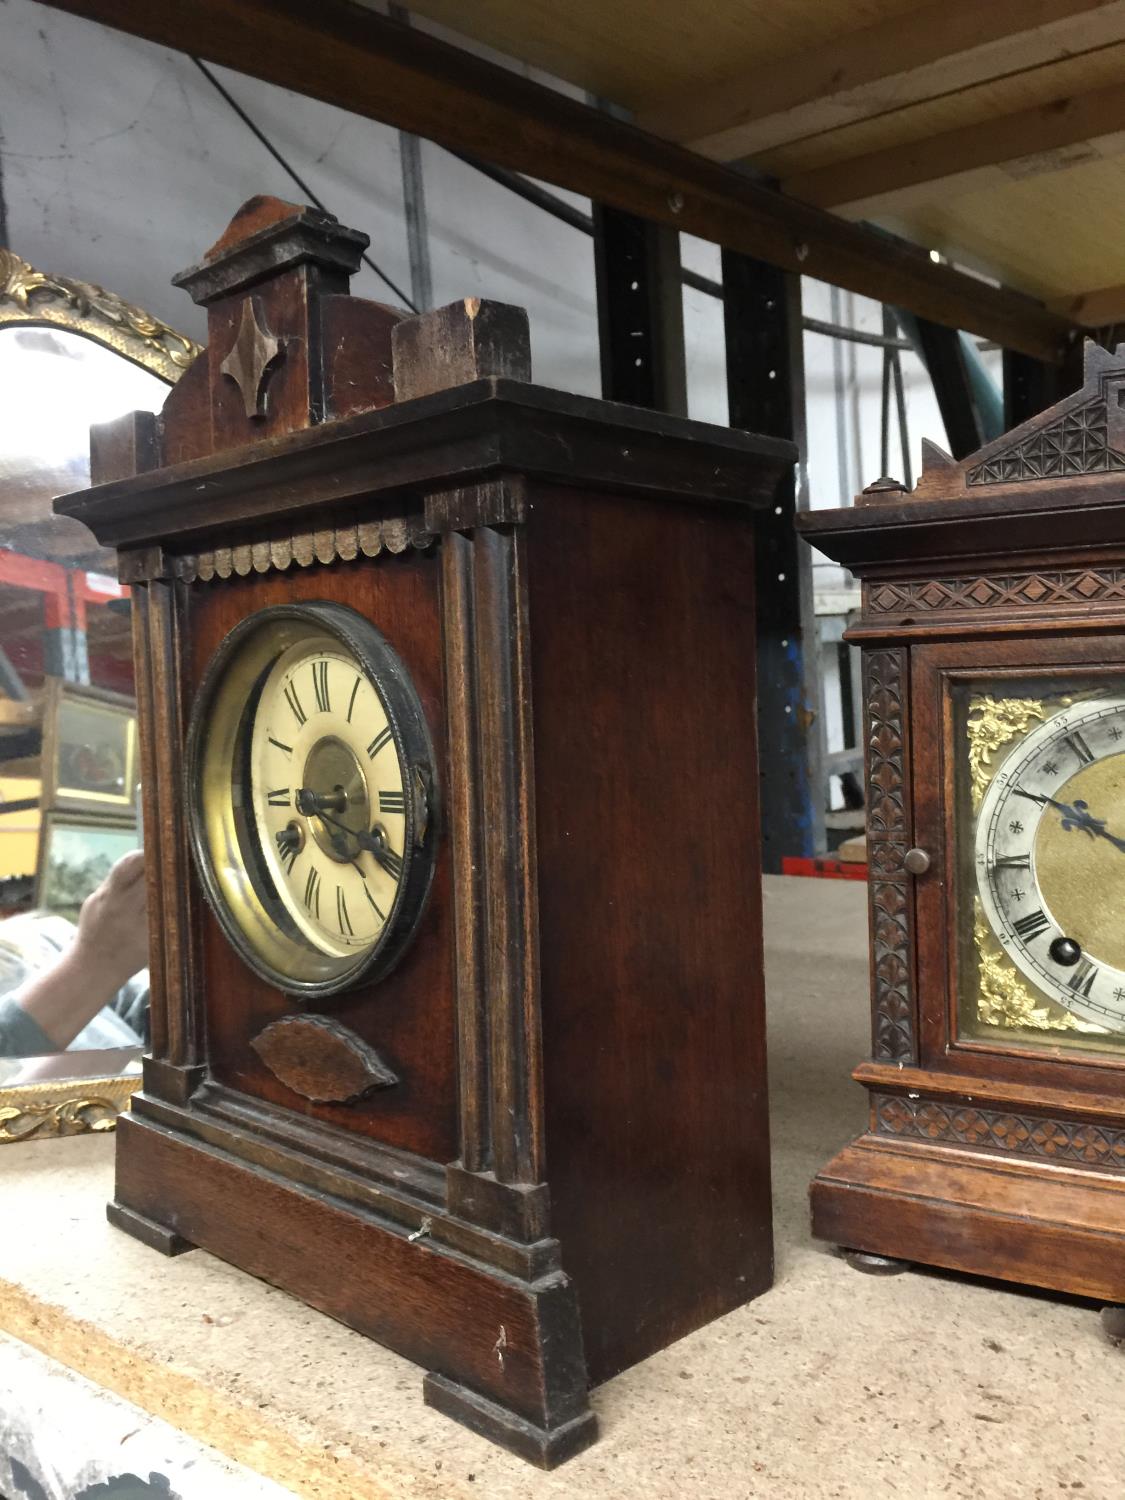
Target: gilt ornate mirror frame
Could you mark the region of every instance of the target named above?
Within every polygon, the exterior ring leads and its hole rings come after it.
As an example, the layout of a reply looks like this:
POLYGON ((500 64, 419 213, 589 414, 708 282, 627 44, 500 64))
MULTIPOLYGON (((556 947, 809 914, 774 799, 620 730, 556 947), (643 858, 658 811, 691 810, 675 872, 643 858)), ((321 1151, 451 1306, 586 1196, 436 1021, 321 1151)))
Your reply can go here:
MULTIPOLYGON (((202 351, 201 346, 136 306, 97 285, 38 270, 10 250, 0 247, 0 331, 9 327, 49 327, 85 337, 105 347, 172 386, 202 351)), ((138 1075, 108 1074, 109 1067, 126 1063, 126 1053, 72 1053, 57 1054, 64 1062, 53 1077, 0 1088, 0 1144, 112 1129, 119 1111, 124 1108, 140 1080, 138 1075), (81 1065, 87 1056, 96 1076, 81 1076, 81 1065)))
POLYGON ((202 350, 199 345, 141 309, 97 285, 39 271, 11 251, 0 247, 0 329, 9 326, 49 326, 84 336, 112 350, 171 385, 175 383, 202 350))

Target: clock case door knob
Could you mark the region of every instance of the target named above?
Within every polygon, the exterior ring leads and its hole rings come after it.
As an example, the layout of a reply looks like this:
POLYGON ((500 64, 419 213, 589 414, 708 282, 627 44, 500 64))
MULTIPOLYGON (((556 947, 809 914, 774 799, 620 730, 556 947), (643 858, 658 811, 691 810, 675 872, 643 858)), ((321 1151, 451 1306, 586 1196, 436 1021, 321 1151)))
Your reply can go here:
POLYGON ((931 865, 931 859, 929 855, 923 848, 913 847, 906 852, 903 862, 905 869, 912 875, 921 875, 927 872, 931 865))

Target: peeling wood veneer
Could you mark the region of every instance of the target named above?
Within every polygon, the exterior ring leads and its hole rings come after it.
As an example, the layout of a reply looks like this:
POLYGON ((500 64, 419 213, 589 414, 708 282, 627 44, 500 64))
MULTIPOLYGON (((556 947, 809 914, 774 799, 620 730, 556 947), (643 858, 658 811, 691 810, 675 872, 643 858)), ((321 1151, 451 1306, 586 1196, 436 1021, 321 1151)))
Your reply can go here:
POLYGON ((315 1102, 351 1103, 376 1090, 394 1087, 400 1080, 377 1051, 348 1028, 328 1017, 311 1015, 283 1019, 273 1023, 252 1039, 250 1044, 278 1079, 301 1096, 315 1102))

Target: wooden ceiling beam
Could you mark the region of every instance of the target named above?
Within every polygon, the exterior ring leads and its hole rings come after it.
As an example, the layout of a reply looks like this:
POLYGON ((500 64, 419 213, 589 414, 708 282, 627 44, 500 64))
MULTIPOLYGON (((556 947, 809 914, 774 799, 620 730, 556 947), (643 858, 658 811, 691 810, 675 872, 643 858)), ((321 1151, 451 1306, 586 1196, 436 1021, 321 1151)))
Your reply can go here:
POLYGON ((717 160, 734 161, 797 140, 1125 39, 1124 0, 932 0, 928 4, 697 91, 689 98, 641 112, 637 120, 643 127, 717 160))
POLYGON ((150 0, 50 0, 54 7, 228 67, 590 197, 795 272, 801 272, 1051 362, 1062 361, 1075 333, 1070 324, 1032 299, 931 262, 926 251, 784 196, 738 171, 716 164, 509 70, 345 0, 177 0, 177 4, 152 4, 150 0))
POLYGON ((1073 295, 1055 300, 1052 305, 1058 313, 1084 328, 1095 329, 1104 329, 1119 325, 1125 326, 1125 283, 1073 295))
POLYGON ((1012 180, 1061 170, 1125 151, 1125 82, 1083 94, 1071 96, 905 144, 894 146, 784 178, 782 186, 787 193, 852 218, 870 218, 899 211, 942 194, 963 194, 1003 184, 1012 180))

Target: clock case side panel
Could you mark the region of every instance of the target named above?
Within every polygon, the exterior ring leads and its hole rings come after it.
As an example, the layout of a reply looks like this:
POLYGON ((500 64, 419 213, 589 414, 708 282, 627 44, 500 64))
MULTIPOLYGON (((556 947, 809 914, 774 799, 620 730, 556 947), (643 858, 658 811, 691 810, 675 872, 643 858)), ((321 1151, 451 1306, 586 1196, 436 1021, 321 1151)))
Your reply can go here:
POLYGON ((578 1288, 590 1378, 599 1382, 768 1288, 773 1276, 757 794, 753 516, 749 510, 664 501, 641 508, 614 494, 542 485, 528 489, 528 531, 546 1154, 553 1231, 578 1288))

